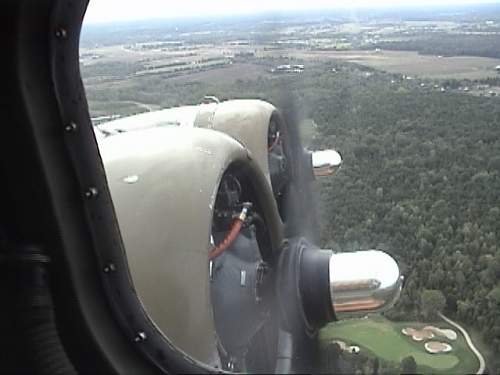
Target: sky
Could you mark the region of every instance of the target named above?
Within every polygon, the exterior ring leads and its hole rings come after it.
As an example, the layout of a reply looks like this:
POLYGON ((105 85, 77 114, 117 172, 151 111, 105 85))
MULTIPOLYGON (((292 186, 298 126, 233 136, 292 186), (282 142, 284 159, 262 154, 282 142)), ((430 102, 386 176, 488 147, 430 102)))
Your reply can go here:
POLYGON ((86 24, 120 21, 139 20, 157 18, 174 18, 196 16, 228 15, 235 14, 248 14, 267 11, 282 10, 290 10, 342 8, 354 8, 408 6, 422 6, 460 4, 499 3, 500 0, 412 0, 408 1, 394 0, 174 0, 90 0, 85 19, 86 24))

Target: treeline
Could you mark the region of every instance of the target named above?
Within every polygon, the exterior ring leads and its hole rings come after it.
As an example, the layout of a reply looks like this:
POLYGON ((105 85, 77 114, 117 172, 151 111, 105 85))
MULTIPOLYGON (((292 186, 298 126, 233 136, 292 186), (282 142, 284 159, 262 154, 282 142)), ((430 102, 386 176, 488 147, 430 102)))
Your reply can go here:
POLYGON ((449 56, 480 56, 485 57, 500 58, 500 35, 472 35, 440 33, 435 33, 422 37, 419 35, 413 39, 409 40, 385 42, 376 43, 362 48, 369 49, 379 48, 389 50, 408 50, 417 51, 422 54, 449 56))
POLYGON ((81 75, 83 79, 89 78, 104 77, 108 77, 123 78, 145 68, 142 63, 130 62, 121 62, 116 61, 112 62, 94 62, 90 64, 80 64, 81 75))

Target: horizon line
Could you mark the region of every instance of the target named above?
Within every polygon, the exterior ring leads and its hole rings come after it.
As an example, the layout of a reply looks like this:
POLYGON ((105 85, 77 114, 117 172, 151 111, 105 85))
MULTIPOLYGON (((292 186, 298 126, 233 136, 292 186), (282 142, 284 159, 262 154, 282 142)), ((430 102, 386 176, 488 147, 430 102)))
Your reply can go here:
POLYGON ((166 15, 158 16, 151 15, 143 17, 133 18, 112 19, 94 20, 91 19, 87 21, 84 19, 83 25, 86 26, 127 23, 151 21, 159 21, 166 20, 171 21, 180 20, 184 21, 220 18, 228 18, 236 16, 256 16, 276 13, 287 14, 301 12, 342 11, 366 11, 379 10, 396 11, 402 9, 412 9, 445 8, 496 5, 500 5, 500 0, 484 0, 480 1, 468 0, 463 1, 457 0, 454 2, 440 3, 430 2, 390 4, 386 3, 378 5, 371 3, 360 3, 353 5, 336 4, 331 6, 323 7, 300 8, 280 9, 269 9, 245 11, 232 11, 224 13, 186 14, 178 14, 170 16, 166 15))

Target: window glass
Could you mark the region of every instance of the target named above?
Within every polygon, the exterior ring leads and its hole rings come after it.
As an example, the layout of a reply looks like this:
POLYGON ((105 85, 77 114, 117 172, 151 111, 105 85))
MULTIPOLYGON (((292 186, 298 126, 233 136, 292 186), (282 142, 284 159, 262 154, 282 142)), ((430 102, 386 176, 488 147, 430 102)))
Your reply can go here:
POLYGON ((80 67, 95 132, 103 159, 135 286, 146 309, 160 329, 177 347, 197 359, 228 370, 253 371, 275 369, 279 339, 273 310, 256 303, 270 287, 260 285, 277 235, 272 220, 279 220, 289 228, 296 226, 319 247, 343 253, 371 249, 383 250, 394 258, 406 280, 399 300, 389 311, 328 323, 314 339, 319 354, 314 365, 318 372, 341 368, 347 373, 496 373, 500 372, 500 99, 500 4, 496 2, 454 1, 401 3, 394 1, 222 1, 173 3, 149 0, 130 2, 91 0, 80 42, 80 67), (337 154, 321 153, 311 157, 316 177, 306 190, 290 187, 294 169, 303 167, 297 148, 313 151, 335 150, 337 154), (289 219, 290 206, 301 206, 301 221, 289 219), (224 266, 213 254, 214 249, 226 255, 224 266), (237 229, 238 215, 245 215, 246 224, 237 229), (265 183, 274 201, 265 200, 265 183))

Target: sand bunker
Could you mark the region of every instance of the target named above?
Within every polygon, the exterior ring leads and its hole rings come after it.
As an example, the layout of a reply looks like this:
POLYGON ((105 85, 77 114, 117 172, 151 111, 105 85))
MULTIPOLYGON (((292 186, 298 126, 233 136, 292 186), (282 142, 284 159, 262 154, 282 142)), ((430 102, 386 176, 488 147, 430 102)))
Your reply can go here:
POLYGON ((423 329, 426 330, 433 332, 435 335, 444 337, 450 340, 456 340, 457 338, 457 334, 454 330, 450 329, 443 329, 433 326, 427 326, 423 329))
POLYGON ((357 354, 360 352, 360 348, 357 346, 349 346, 344 341, 336 340, 335 340, 330 343, 339 345, 340 349, 343 351, 345 351, 353 354, 357 354))
POLYGON ((436 336, 440 336, 446 338, 450 340, 457 340, 457 334, 454 330, 448 329, 443 329, 433 326, 427 326, 420 330, 409 327, 402 329, 402 333, 407 336, 411 336, 413 340, 418 341, 426 340, 431 339, 436 336))
POLYGON ((429 339, 431 339, 434 337, 434 333, 432 331, 423 329, 424 330, 419 330, 409 327, 402 329, 402 333, 407 336, 411 336, 414 341, 421 341, 429 339))
POLYGON ((425 342, 424 346, 427 352, 431 353, 432 354, 443 353, 447 353, 451 351, 452 350, 452 346, 446 343, 435 341, 430 341, 426 343, 425 342))
POLYGON ((346 351, 348 349, 348 345, 344 342, 339 340, 336 340, 332 341, 332 344, 336 344, 339 345, 339 346, 342 351, 346 351))
POLYGON ((359 354, 360 350, 361 349, 357 346, 350 346, 348 349, 349 353, 355 354, 359 354))

